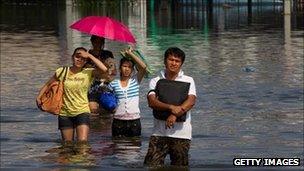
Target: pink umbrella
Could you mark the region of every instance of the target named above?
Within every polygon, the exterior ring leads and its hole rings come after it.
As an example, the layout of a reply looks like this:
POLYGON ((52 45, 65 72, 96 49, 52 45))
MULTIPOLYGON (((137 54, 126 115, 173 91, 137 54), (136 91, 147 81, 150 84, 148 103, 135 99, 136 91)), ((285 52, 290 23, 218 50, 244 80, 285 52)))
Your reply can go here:
POLYGON ((81 19, 70 25, 70 28, 75 29, 82 32, 87 33, 91 35, 94 35, 102 37, 113 40, 130 43, 136 43, 135 39, 131 32, 130 31, 127 26, 124 25, 120 22, 116 20, 109 17, 101 16, 89 16, 81 19))

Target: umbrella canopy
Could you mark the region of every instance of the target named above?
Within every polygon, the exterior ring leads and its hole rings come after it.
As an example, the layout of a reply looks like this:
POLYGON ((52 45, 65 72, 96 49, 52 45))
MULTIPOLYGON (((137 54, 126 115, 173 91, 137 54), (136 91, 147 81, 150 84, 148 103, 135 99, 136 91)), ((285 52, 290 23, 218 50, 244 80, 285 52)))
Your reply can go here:
POLYGON ((81 19, 70 25, 70 28, 75 29, 81 32, 88 33, 86 34, 94 35, 106 38, 112 40, 124 42, 129 43, 136 43, 135 39, 128 27, 116 20, 109 17, 101 16, 89 16, 81 19))

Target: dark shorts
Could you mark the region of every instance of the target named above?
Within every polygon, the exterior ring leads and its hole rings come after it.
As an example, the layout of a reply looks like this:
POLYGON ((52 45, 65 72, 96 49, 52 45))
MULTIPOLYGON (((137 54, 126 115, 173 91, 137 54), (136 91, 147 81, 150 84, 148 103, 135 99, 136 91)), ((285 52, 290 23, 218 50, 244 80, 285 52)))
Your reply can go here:
POLYGON ((167 154, 169 154, 170 155, 171 165, 180 166, 188 166, 188 154, 190 146, 191 140, 185 139, 175 138, 169 137, 151 136, 150 139, 148 150, 144 162, 145 165, 152 166, 160 166, 164 164, 164 161, 167 154))
POLYGON ((89 117, 89 113, 84 113, 73 117, 59 116, 58 117, 58 129, 62 129, 73 128, 73 129, 80 125, 87 125, 89 126, 90 121, 89 117))
POLYGON ((141 124, 140 119, 130 120, 125 120, 113 119, 112 128, 112 136, 115 137, 129 137, 140 136, 141 134, 141 124))

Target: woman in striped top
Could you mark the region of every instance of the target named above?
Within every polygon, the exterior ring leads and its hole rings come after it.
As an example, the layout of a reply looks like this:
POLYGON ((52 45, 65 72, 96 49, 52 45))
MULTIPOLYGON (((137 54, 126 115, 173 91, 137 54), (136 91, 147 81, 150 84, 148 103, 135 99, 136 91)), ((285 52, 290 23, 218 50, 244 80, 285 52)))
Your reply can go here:
POLYGON ((146 72, 147 65, 138 57, 132 52, 132 47, 123 52, 130 58, 125 58, 125 57, 120 60, 120 64, 119 68, 120 72, 120 79, 116 79, 110 83, 113 88, 115 93, 118 98, 118 106, 114 114, 112 126, 112 137, 132 137, 141 135, 141 130, 139 102, 139 85, 146 72), (138 71, 136 74, 133 74, 135 64, 138 71))

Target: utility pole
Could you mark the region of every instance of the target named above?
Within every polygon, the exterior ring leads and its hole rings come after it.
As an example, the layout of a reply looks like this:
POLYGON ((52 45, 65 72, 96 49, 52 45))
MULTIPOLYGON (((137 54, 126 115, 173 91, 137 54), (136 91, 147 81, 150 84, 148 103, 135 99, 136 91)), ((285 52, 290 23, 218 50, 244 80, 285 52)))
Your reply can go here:
POLYGON ((284 15, 290 15, 291 13, 291 0, 284 0, 284 15))

